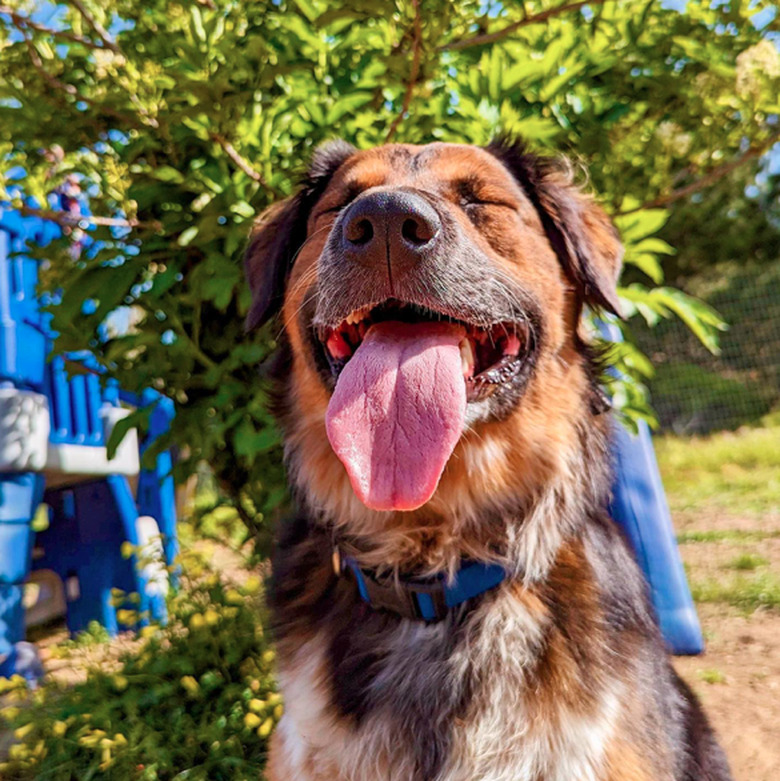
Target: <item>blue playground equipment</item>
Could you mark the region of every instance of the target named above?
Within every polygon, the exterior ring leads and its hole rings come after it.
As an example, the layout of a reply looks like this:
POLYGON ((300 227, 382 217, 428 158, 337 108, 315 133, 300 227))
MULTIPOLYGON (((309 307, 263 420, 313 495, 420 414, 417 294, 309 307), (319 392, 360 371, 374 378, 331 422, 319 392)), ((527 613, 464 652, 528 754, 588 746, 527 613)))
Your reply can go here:
POLYGON ((670 652, 679 655, 695 655, 703 652, 704 646, 700 625, 682 564, 648 426, 644 421, 640 421, 637 435, 633 435, 616 423, 613 447, 615 463, 615 478, 610 512, 629 540, 649 585, 651 598, 664 639, 670 652))
MULTIPOLYGON (((668 650, 675 655, 696 655, 703 652, 704 646, 700 625, 681 560, 649 429, 645 421, 639 421, 636 435, 630 433, 619 423, 615 424, 613 444, 614 479, 609 513, 623 531, 631 546, 648 582, 651 600, 668 650)), ((613 324, 602 322, 598 324, 602 337, 614 342, 622 340, 621 331, 613 324)))
POLYGON ((173 413, 173 402, 150 390, 138 398, 122 391, 114 381, 102 382, 98 368, 87 352, 48 359, 53 334, 37 293, 38 263, 24 254, 26 240, 43 246, 59 234, 58 226, 0 207, 0 677, 17 672, 33 679, 41 670, 30 659, 30 646, 24 642, 23 584, 30 577, 50 598, 54 592, 64 604, 68 630, 78 632, 95 619, 113 633, 119 630, 112 589, 140 594, 139 610, 155 620, 164 620, 168 573, 162 561, 139 567, 135 557, 124 558, 119 550, 125 540, 147 553, 160 548, 166 564, 171 564, 176 552, 176 515, 170 453, 158 454, 154 468, 141 468, 141 455, 156 437, 167 430, 173 413), (134 429, 125 436, 113 458, 108 458, 106 444, 113 426, 129 412, 121 403, 150 408, 150 431, 140 446, 134 429), (49 526, 36 534, 31 523, 41 502, 48 506, 49 526))

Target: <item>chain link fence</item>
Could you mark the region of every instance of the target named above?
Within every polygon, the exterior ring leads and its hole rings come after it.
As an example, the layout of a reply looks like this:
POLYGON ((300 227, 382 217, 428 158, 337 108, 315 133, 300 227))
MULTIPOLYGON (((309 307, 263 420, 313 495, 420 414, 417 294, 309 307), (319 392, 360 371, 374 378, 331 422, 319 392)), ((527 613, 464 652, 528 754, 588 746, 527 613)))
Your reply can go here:
POLYGON ((648 384, 661 429, 679 434, 704 434, 714 431, 735 429, 742 425, 757 423, 768 414, 780 411, 780 261, 767 265, 718 267, 689 280, 682 285, 686 292, 698 296, 715 308, 728 323, 729 329, 720 335, 720 355, 712 356, 679 320, 663 321, 652 328, 641 325, 634 328, 635 340, 656 366, 656 374, 648 384))

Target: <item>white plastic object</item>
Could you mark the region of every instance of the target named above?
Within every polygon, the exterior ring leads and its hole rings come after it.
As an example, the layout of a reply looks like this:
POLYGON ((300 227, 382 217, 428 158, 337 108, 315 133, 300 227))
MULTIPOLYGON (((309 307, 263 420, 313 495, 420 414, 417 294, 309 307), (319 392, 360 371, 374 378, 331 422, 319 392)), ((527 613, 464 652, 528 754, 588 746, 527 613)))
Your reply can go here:
POLYGON ((157 521, 152 516, 139 516, 136 522, 136 532, 139 550, 136 556, 142 564, 140 571, 146 582, 146 593, 150 596, 156 596, 165 597, 168 589, 168 573, 166 568, 162 538, 157 521))
POLYGON ((30 391, 19 390, 14 388, 0 388, 0 472, 12 472, 27 471, 40 472, 46 464, 50 424, 49 406, 46 396, 30 391))

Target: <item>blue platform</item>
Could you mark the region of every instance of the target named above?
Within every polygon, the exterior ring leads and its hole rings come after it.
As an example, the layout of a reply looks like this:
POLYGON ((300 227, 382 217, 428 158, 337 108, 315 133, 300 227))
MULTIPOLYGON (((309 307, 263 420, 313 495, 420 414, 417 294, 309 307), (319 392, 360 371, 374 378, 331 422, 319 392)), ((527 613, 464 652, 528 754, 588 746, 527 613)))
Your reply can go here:
POLYGON ((25 633, 22 588, 31 571, 48 570, 60 577, 67 602, 66 622, 71 632, 78 632, 95 619, 115 633, 119 628, 112 590, 139 593, 145 619, 165 620, 165 594, 164 565, 141 568, 133 557, 122 558, 120 544, 155 545, 153 531, 159 531, 165 562, 171 564, 176 552, 176 515, 170 453, 160 453, 151 468, 141 468, 140 456, 169 425, 174 411, 171 401, 150 390, 137 399, 103 377, 88 352, 48 359, 54 335, 37 291, 39 264, 25 253, 26 241, 44 245, 60 234, 58 226, 0 207, 0 676, 17 672, 16 659, 26 656, 15 652, 25 633), (105 447, 113 425, 127 413, 127 404, 150 408, 149 434, 139 443, 135 431, 126 437, 111 460, 105 447), (49 528, 36 535, 30 525, 41 500, 49 507, 49 528))

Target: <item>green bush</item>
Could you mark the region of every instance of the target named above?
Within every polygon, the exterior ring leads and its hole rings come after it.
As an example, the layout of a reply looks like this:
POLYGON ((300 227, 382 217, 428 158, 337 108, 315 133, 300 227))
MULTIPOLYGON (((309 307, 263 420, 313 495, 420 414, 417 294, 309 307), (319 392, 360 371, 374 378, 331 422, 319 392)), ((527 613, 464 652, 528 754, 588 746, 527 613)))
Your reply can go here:
POLYGON ((0 777, 6 781, 49 779, 56 781, 86 781, 94 777, 110 781, 186 779, 190 781, 215 781, 260 778, 269 737, 282 709, 280 696, 275 690, 272 672, 273 653, 263 632, 258 578, 241 589, 230 587, 206 567, 201 558, 189 553, 183 561, 180 591, 169 600, 169 621, 166 627, 149 626, 143 629, 141 646, 124 656, 115 672, 91 669, 85 682, 69 689, 50 681, 30 695, 22 679, 0 680, 5 706, 0 715, 17 740, 4 764, 0 764, 0 777))
MULTIPOLYGON (((765 37, 770 0, 743 3, 689 2, 679 11, 659 1, 578 3, 527 0, 519 4, 446 0, 281 0, 256 4, 237 0, 90 0, 60 5, 48 24, 29 18, 35 3, 24 0, 13 14, 0 13, 0 199, 65 227, 64 240, 30 250, 49 263, 44 285, 64 292, 54 314, 59 351, 90 349, 101 366, 128 391, 154 387, 176 402, 176 413, 167 442, 181 449, 176 475, 184 478, 205 460, 242 508, 253 506, 248 528, 266 546, 265 530, 287 501, 280 446, 256 369, 274 347, 279 324, 252 335, 242 332, 249 301, 240 259, 255 214, 294 191, 302 168, 316 144, 338 135, 362 148, 390 141, 485 143, 499 131, 520 135, 541 152, 579 155, 589 168, 593 187, 622 231, 629 273, 621 293, 626 315, 654 322, 675 314, 713 349, 718 318, 663 283, 663 261, 673 249, 658 237, 671 205, 731 170, 756 171, 762 153, 777 141, 778 54, 765 37), (19 191, 18 168, 25 169, 24 192, 44 205, 53 189, 77 185, 89 195, 90 216, 53 209, 37 212, 19 191), (135 326, 130 333, 106 336, 106 316, 121 306, 131 307, 135 326), (87 235, 101 244, 99 250, 80 253, 71 245, 87 235)), ((638 385, 617 396, 628 415, 648 414, 638 385)), ((620 368, 633 377, 641 357, 620 368)))

